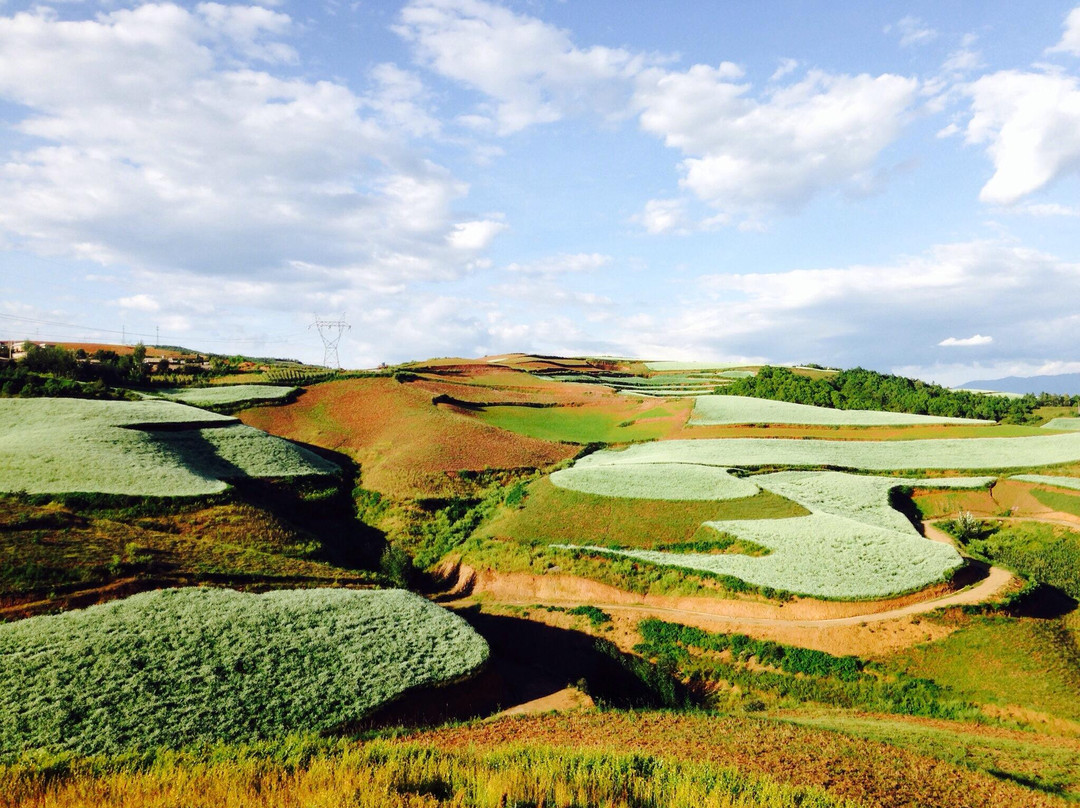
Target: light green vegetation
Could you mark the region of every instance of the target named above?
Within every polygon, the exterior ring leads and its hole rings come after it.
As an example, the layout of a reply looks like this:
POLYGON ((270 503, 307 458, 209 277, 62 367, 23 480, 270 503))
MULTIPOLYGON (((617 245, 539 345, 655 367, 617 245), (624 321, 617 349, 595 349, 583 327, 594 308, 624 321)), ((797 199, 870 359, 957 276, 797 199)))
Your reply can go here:
POLYGON ((1056 511, 1080 516, 1080 496, 1062 492, 1036 489, 1030 493, 1038 502, 1056 511))
POLYGON ((1080 430, 1080 418, 1072 417, 1058 417, 1050 420, 1043 424, 1042 428, 1050 430, 1075 431, 1080 430))
POLYGON ((859 410, 844 410, 793 403, 783 401, 733 395, 729 396, 701 396, 697 398, 690 420, 690 425, 709 425, 759 423, 820 425, 875 426, 928 424, 992 424, 992 421, 962 418, 954 418, 881 411, 859 410))
POLYGON ((942 640, 901 653, 891 661, 911 674, 946 684, 959 694, 974 701, 1006 707, 1012 705, 1075 721, 1080 720, 1080 662, 1075 643, 1058 620, 982 616, 971 618, 969 623, 942 640))
POLYGON ((487 407, 478 415, 485 423, 526 436, 545 440, 584 444, 593 442, 616 443, 652 440, 662 437, 671 427, 660 419, 671 416, 672 412, 659 403, 652 409, 637 415, 628 422, 624 411, 581 407, 553 407, 545 408, 510 406, 487 407))
POLYGON ((1009 479, 1040 484, 1080 490, 1080 478, 1076 477, 1055 476, 1049 475, 1013 475, 1009 479))
POLYGON ((224 481, 243 477, 296 477, 337 474, 338 468, 304 448, 243 425, 234 419, 172 402, 149 400, 131 402, 41 398, 37 399, 0 399, 0 491, 39 493, 93 492, 139 496, 196 496, 220 492, 227 487, 224 481))
POLYGON ((977 711, 932 681, 915 678, 851 656, 835 656, 821 651, 756 639, 740 634, 713 633, 694 627, 647 618, 637 625, 643 641, 634 648, 637 652, 678 669, 683 678, 715 683, 710 700, 718 707, 736 707, 758 701, 758 709, 769 707, 802 707, 809 703, 827 704, 845 708, 859 708, 870 711, 953 718, 975 716, 977 711))
POLYGON ((1059 434, 1045 436, 1010 438, 979 438, 901 441, 846 441, 742 438, 722 439, 675 440, 633 445, 621 450, 603 450, 582 458, 577 464, 591 466, 627 463, 691 463, 729 468, 743 466, 753 467, 772 466, 822 467, 874 470, 976 469, 1024 468, 1080 461, 1080 434, 1059 434))
POLYGON ((574 749, 569 737, 555 748, 548 744, 514 745, 480 751, 471 745, 385 741, 360 743, 292 735, 273 744, 250 747, 215 747, 212 752, 165 753, 148 758, 148 765, 118 763, 101 770, 94 760, 55 761, 46 776, 32 761, 0 768, 0 805, 121 805, 131 808, 171 805, 223 806, 243 808, 270 806, 349 806, 353 808, 506 808, 512 806, 599 806, 615 808, 856 808, 862 804, 829 794, 818 785, 793 785, 778 777, 709 759, 696 761, 630 751, 574 749))
POLYGON ((753 482, 730 475, 727 471, 716 467, 684 464, 623 464, 618 466, 600 467, 574 466, 551 474, 551 482, 558 487, 607 497, 623 497, 659 500, 720 500, 752 497, 760 490, 753 482))
POLYGON ((328 730, 356 720, 409 689, 456 679, 475 671, 488 658, 487 644, 462 619, 417 596, 401 590, 363 591, 328 589, 280 591, 257 595, 226 590, 189 588, 150 592, 84 610, 31 618, 0 626, 0 693, 0 753, 11 754, 30 747, 94 754, 205 742, 249 742, 291 732, 328 730))
POLYGON ((987 390, 972 388, 951 388, 957 392, 966 392, 998 397, 1009 399, 1020 399, 1025 396, 1019 393, 987 390))
POLYGON ((809 514, 806 508, 766 490, 749 497, 730 500, 699 500, 674 503, 670 500, 609 497, 556 487, 548 478, 541 478, 530 485, 520 506, 502 506, 478 532, 478 536, 504 539, 545 549, 549 543, 600 544, 611 547, 653 547, 690 542, 703 538, 716 539, 714 531, 703 531, 703 522, 722 519, 779 519, 809 514))
POLYGON ((921 588, 946 578, 963 563, 958 553, 950 546, 924 539, 904 516, 889 505, 889 493, 897 487, 913 484, 952 487, 981 487, 991 482, 991 478, 949 478, 938 480, 910 480, 861 476, 835 472, 784 472, 753 477, 758 486, 800 504, 810 511, 809 516, 762 521, 744 519, 705 521, 705 527, 772 550, 763 558, 730 554, 680 553, 641 549, 605 550, 611 554, 655 564, 669 565, 713 574, 734 576, 753 585, 822 598, 860 599, 890 596, 921 588))
POLYGON ((163 398, 198 407, 229 407, 248 406, 285 400, 295 393, 298 388, 292 387, 261 384, 240 384, 199 388, 191 388, 163 391, 156 394, 163 398))
POLYGON ((1022 732, 985 732, 977 725, 950 722, 938 724, 877 715, 872 716, 823 711, 819 713, 802 712, 783 716, 783 720, 802 726, 822 729, 884 743, 1008 780, 1023 782, 1033 789, 1080 799, 1080 755, 1075 741, 1022 732))
POLYGON ((704 362, 658 361, 644 363, 648 370, 656 372, 675 371, 723 370, 743 368, 749 367, 744 363, 704 362))

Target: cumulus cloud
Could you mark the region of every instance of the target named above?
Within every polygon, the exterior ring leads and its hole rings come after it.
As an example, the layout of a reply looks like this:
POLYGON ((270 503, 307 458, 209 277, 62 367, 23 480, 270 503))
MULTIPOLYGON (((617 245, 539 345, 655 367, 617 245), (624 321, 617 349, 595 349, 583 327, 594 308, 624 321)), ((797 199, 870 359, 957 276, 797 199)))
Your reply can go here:
POLYGON ((993 343, 993 337, 976 334, 967 338, 961 338, 949 337, 937 343, 938 346, 947 347, 969 347, 986 345, 993 343))
POLYGON ((925 253, 886 264, 748 274, 714 275, 701 278, 699 294, 685 298, 681 306, 633 335, 625 335, 628 352, 707 357, 763 355, 774 361, 813 361, 845 367, 861 365, 888 370, 903 356, 908 367, 932 367, 956 332, 979 335, 990 311, 994 319, 994 355, 1001 361, 1038 363, 1075 352, 1071 336, 1080 323, 1073 301, 1080 295, 1080 265, 1040 252, 997 241, 978 241, 936 246, 925 253))
POLYGON ((554 122, 573 112, 589 110, 618 115, 625 107, 629 90, 626 80, 641 70, 646 57, 622 49, 597 46, 582 49, 574 44, 569 33, 533 17, 517 14, 501 6, 479 0, 416 0, 403 8, 396 31, 414 46, 418 59, 432 70, 486 94, 494 102, 463 121, 474 128, 491 127, 500 134, 511 134, 533 124, 554 122))
POLYGON ((698 64, 683 72, 651 70, 640 76, 636 96, 642 129, 662 137, 667 146, 683 151, 681 186, 722 213, 751 217, 777 209, 797 209, 816 195, 834 188, 863 188, 881 152, 897 137, 917 97, 918 80, 886 74, 849 76, 813 71, 797 83, 768 89, 761 99, 753 98, 738 66, 725 62, 716 68, 698 64))
POLYGON ((276 39, 293 25, 286 15, 272 10, 203 3, 190 10, 164 3, 102 13, 92 20, 62 21, 48 14, 20 13, 0 19, 0 97, 28 110, 14 125, 29 144, 6 155, 0 165, 0 233, 12 244, 41 254, 70 256, 164 272, 239 278, 252 277, 309 290, 453 277, 462 272, 499 229, 492 223, 455 223, 454 204, 468 192, 465 184, 409 147, 410 137, 433 133, 435 125, 422 114, 422 90, 410 74, 384 65, 376 68, 370 93, 360 94, 338 82, 279 77, 254 66, 293 60, 293 52, 276 39))
POLYGON ((1047 51, 1051 53, 1063 52, 1075 56, 1080 56, 1080 5, 1069 13, 1065 21, 1065 28, 1061 41, 1047 51))
POLYGON ((1000 204, 1011 204, 1069 174, 1075 174, 1080 168, 1080 82, 1076 77, 1061 73, 1041 73, 1006 70, 983 76, 969 85, 966 90, 971 99, 971 116, 964 135, 969 144, 984 145, 994 167, 993 175, 980 192, 981 201, 1000 204))
POLYGON ((478 252, 486 248, 492 241, 498 233, 507 229, 508 225, 500 220, 485 219, 458 223, 454 225, 453 231, 447 235, 447 239, 451 246, 461 250, 474 251, 478 252))

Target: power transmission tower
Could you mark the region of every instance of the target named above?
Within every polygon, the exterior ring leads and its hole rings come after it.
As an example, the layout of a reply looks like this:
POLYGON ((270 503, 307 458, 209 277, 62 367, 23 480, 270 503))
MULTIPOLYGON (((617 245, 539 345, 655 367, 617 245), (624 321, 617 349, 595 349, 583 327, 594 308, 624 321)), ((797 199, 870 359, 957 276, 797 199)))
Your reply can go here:
POLYGON ((332 320, 322 319, 315 315, 315 321, 308 327, 317 329, 324 345, 324 355, 323 366, 333 369, 340 369, 340 362, 338 354, 338 345, 344 331, 351 329, 351 325, 344 321, 344 313, 341 320, 332 320))

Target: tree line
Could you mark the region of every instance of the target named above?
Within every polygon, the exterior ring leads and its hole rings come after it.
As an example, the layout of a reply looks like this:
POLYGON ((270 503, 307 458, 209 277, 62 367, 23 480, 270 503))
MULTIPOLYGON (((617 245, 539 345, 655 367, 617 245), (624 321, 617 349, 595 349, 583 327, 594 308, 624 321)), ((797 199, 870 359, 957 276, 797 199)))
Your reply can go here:
POLYGON ((950 389, 939 385, 905 377, 881 373, 861 368, 838 371, 832 375, 814 378, 796 373, 785 367, 764 366, 756 376, 740 379, 715 391, 719 394, 741 395, 845 410, 858 409, 992 420, 1007 423, 1024 423, 1035 419, 1034 410, 1040 406, 1071 406, 1080 401, 1080 396, 1041 394, 1012 398, 950 389))

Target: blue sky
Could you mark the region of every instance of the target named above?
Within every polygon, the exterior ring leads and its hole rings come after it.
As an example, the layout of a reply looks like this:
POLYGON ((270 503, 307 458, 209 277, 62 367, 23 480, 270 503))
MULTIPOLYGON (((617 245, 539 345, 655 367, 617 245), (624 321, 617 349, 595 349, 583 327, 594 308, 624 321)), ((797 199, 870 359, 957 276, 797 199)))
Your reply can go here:
POLYGON ((1080 271, 1080 7, 1071 2, 838 4, 833 2, 482 2, 478 0, 174 5, 74 2, 35 6, 10 0, 0 6, 0 304, 0 337, 112 341, 124 335, 218 351, 322 360, 321 342, 308 326, 316 314, 350 321, 340 352, 345 366, 508 351, 861 365, 951 383, 988 376, 1079 371, 1080 271))

